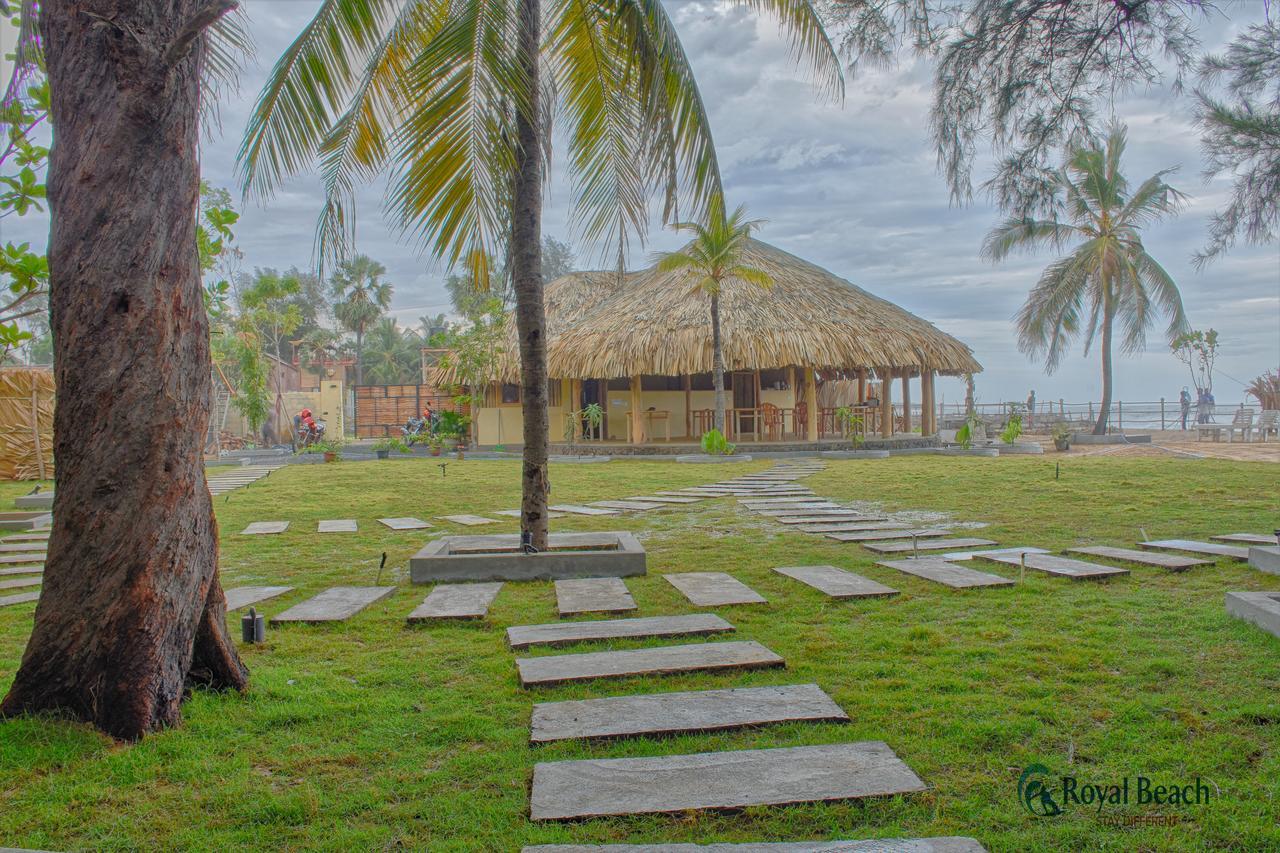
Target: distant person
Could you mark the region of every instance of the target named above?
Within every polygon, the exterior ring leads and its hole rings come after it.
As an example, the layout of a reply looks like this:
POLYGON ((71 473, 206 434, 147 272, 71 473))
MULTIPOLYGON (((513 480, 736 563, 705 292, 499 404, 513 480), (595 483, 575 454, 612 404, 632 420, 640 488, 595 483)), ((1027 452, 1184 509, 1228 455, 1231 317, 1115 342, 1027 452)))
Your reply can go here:
POLYGON ((1028 396, 1026 404, 1027 410, 1027 426, 1031 427, 1034 417, 1036 402, 1036 394, 1033 388, 1031 389, 1028 396))
POLYGON ((1191 404, 1191 396, 1187 387, 1183 386, 1179 396, 1181 430, 1186 431, 1188 428, 1188 419, 1190 414, 1191 404))
POLYGON ((1202 389, 1198 391, 1197 412, 1197 423, 1201 424, 1205 424, 1213 422, 1213 413, 1215 402, 1213 395, 1208 389, 1202 389))

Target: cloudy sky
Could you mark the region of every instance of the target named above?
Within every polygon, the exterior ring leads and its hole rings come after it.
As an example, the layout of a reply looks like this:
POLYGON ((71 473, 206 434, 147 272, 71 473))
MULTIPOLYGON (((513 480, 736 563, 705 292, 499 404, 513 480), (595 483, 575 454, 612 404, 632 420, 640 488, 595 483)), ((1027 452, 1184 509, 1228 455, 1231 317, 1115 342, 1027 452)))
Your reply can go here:
MULTIPOLYGON (((926 133, 930 66, 906 57, 896 69, 862 73, 849 81, 843 104, 820 97, 794 68, 772 22, 728 3, 665 0, 696 71, 717 140, 730 204, 746 203, 752 215, 768 220, 760 236, 907 308, 970 344, 986 369, 976 384, 980 400, 1023 399, 1033 386, 1041 399, 1096 400, 1101 395, 1097 359, 1077 351, 1050 377, 1016 350, 1011 318, 1050 256, 1023 256, 995 267, 977 258, 982 237, 999 217, 984 203, 952 208, 926 133)), ((1170 183, 1193 196, 1180 218, 1147 231, 1144 242, 1179 282, 1192 326, 1218 328, 1222 338, 1217 396, 1220 404, 1242 399, 1241 384, 1280 362, 1280 247, 1240 249, 1198 273, 1188 259, 1204 239, 1207 217, 1225 198, 1227 182, 1203 183, 1198 143, 1186 102, 1159 89, 1131 93, 1114 110, 1131 127, 1126 173, 1139 180, 1161 168, 1181 167, 1170 183)), ((202 156, 204 177, 215 185, 234 187, 234 157, 250 110, 270 67, 311 16, 318 0, 245 0, 257 49, 239 88, 221 107, 222 133, 206 143, 202 156)), ((321 194, 316 176, 305 175, 287 185, 266 205, 248 201, 237 233, 246 266, 308 266, 321 194)), ((360 196, 358 248, 385 263, 395 287, 394 314, 407 324, 449 308, 441 271, 383 222, 381 186, 371 186, 360 196)), ((1174 399, 1187 380, 1184 368, 1162 347, 1157 327, 1145 354, 1117 361, 1117 395, 1128 400, 1174 399)), ((597 265, 598 252, 575 241, 569 223, 565 174, 556 163, 551 178, 543 232, 576 243, 582 267, 597 265)), ((1217 48, 1263 12, 1261 1, 1228 4, 1229 16, 1216 18, 1203 29, 1206 47, 1217 48)), ((1 239, 43 241, 47 224, 29 217, 19 224, 4 219, 1 239)), ((644 265, 652 251, 673 248, 681 241, 670 232, 654 231, 647 246, 632 251, 630 266, 644 265)), ((958 381, 939 384, 948 401, 963 395, 958 381)))

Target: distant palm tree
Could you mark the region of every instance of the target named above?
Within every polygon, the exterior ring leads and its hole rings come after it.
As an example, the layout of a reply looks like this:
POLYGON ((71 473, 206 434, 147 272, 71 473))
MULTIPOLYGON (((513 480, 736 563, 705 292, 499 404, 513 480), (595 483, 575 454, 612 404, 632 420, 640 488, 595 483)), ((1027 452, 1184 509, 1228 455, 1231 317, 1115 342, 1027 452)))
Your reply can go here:
POLYGON ((1088 146, 1072 149, 1064 167, 1052 175, 1055 199, 1067 220, 1008 219, 989 233, 981 250, 984 257, 998 262, 1017 249, 1031 250, 1044 245, 1057 250, 1079 241, 1069 254, 1052 263, 1043 273, 1016 316, 1020 350, 1033 358, 1045 357, 1046 373, 1055 371, 1076 335, 1084 331, 1086 355, 1096 333, 1101 332, 1103 395, 1094 435, 1106 434, 1113 389, 1112 364, 1113 328, 1117 319, 1123 323, 1122 352, 1142 351, 1146 332, 1157 312, 1169 316, 1167 332, 1170 341, 1188 327, 1177 285, 1166 271, 1145 251, 1139 232, 1144 227, 1178 211, 1184 196, 1163 180, 1172 170, 1157 171, 1130 194, 1128 180, 1120 172, 1120 160, 1126 145, 1126 128, 1115 126, 1102 147, 1088 146))
POLYGON ((742 254, 752 232, 762 224, 762 220, 746 220, 746 207, 740 206, 726 218, 723 197, 717 193, 709 202, 706 224, 692 223, 675 223, 675 230, 693 232, 695 238, 682 250, 658 256, 657 265, 660 271, 690 270, 696 278, 695 288, 709 297, 712 332, 713 362, 713 384, 715 391, 714 427, 723 434, 725 430, 725 411, 724 366, 719 309, 719 300, 724 281, 734 278, 768 289, 774 281, 766 272, 742 263, 742 254))
POLYGON ((355 335, 356 369, 356 384, 363 384, 364 336, 369 327, 379 319, 390 308, 393 286, 380 278, 387 272, 383 265, 366 255, 361 254, 341 263, 331 279, 337 301, 334 307, 334 315, 341 324, 355 335))
POLYGON ((417 384, 421 371, 421 339, 414 331, 400 329, 392 317, 384 317, 369 329, 366 341, 365 356, 371 381, 380 384, 417 384))

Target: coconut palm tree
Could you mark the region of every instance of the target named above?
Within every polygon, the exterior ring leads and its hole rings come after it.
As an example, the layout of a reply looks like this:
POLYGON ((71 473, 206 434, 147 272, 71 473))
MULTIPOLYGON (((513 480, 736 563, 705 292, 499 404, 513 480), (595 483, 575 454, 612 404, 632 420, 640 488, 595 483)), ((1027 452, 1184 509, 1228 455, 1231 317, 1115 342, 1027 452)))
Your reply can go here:
POLYGON ((1100 334, 1103 394, 1094 434, 1106 434, 1112 397, 1112 354, 1116 321, 1122 323, 1121 351, 1131 353, 1144 349, 1145 335, 1156 314, 1163 313, 1169 318, 1166 334, 1171 341, 1188 327, 1177 285, 1163 267, 1146 252, 1139 234, 1144 227, 1176 213, 1185 197, 1163 180, 1172 170, 1157 172, 1132 191, 1119 167, 1126 143, 1126 128, 1118 125, 1112 128, 1104 143, 1078 147, 1070 151, 1065 165, 1052 175, 1055 208, 1065 215, 1048 220, 1008 219, 987 234, 981 253, 992 261, 1000 261, 1016 250, 1032 250, 1041 246, 1059 250, 1077 244, 1044 271, 1015 318, 1019 335, 1019 350, 1034 358, 1044 357, 1047 374, 1055 371, 1075 337, 1083 331, 1086 355, 1096 334, 1100 334))
MULTIPOLYGON (((349 212, 356 183, 390 172, 388 208, 401 228, 447 265, 467 265, 475 282, 489 281, 489 261, 503 247, 512 278, 520 353, 524 436, 522 528, 535 547, 545 547, 547 526, 547 381, 541 257, 543 178, 549 161, 551 113, 562 123, 580 235, 590 243, 609 242, 623 260, 628 235, 645 233, 651 197, 662 196, 664 221, 674 217, 677 200, 700 210, 721 184, 711 133, 692 71, 661 0, 552 0, 544 10, 541 0, 323 0, 316 15, 277 64, 256 105, 241 152, 242 178, 248 189, 266 193, 319 158, 328 197, 317 228, 321 257, 341 257, 355 221, 349 212)), ((831 91, 842 91, 841 68, 810 0, 751 0, 750 6, 777 14, 796 54, 831 91)))
POLYGON ((418 383, 421 375, 421 338, 413 331, 399 329, 393 317, 384 317, 369 329, 366 345, 366 356, 371 380, 380 384, 418 383))
POLYGON ((709 297, 713 353, 713 385, 715 392, 714 426, 723 434, 725 429, 725 415, 724 364, 719 309, 719 300, 725 280, 736 279, 768 289, 774 282, 768 273, 742 263, 742 254, 752 232, 762 224, 762 220, 746 220, 746 206, 740 206, 726 218, 723 197, 716 193, 708 205, 706 224, 677 222, 673 227, 677 230, 691 232, 695 238, 682 250, 661 255, 657 259, 658 270, 665 272, 680 270, 691 271, 696 280, 694 286, 709 297))
POLYGON ((391 284, 381 280, 386 271, 385 267, 368 256, 361 254, 341 263, 331 280, 337 302, 334 307, 335 318, 355 336, 356 372, 356 384, 363 384, 364 339, 365 333, 390 307, 393 289, 391 284))

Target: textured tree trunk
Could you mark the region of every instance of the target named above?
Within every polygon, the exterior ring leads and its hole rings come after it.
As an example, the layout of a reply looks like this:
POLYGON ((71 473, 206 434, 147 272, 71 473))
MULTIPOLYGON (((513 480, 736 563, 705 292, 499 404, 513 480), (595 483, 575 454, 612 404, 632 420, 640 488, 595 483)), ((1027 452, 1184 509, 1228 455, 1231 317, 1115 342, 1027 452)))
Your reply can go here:
POLYGON ((715 393, 714 403, 715 407, 714 418, 715 427, 721 434, 725 434, 726 411, 725 398, 724 375, 725 371, 722 348, 718 293, 711 293, 710 306, 712 326, 713 361, 713 385, 715 393))
POLYGON ((534 547, 546 549, 548 532, 547 499, 549 488, 547 470, 549 427, 547 408, 547 374, 541 248, 542 177, 539 70, 540 0, 520 0, 519 57, 528 87, 526 103, 517 111, 517 131, 516 174, 513 194, 512 257, 515 312, 521 359, 523 438, 521 532, 531 535, 534 547))
POLYGON ((1113 372, 1112 367, 1112 337, 1114 318, 1114 310, 1112 302, 1104 296, 1103 317, 1103 326, 1101 340, 1102 378, 1102 397, 1098 419, 1093 430, 1093 435, 1105 435, 1107 431, 1112 395, 1113 372))
POLYGON ((17 675, 0 710, 5 714, 53 711, 87 721, 118 738, 132 740, 179 720, 184 690, 194 682, 218 688, 244 688, 248 678, 226 630, 225 600, 218 580, 216 526, 203 472, 202 447, 209 415, 211 376, 208 330, 197 265, 195 226, 198 196, 199 69, 203 29, 230 5, 185 0, 43 0, 41 28, 52 94, 51 118, 56 131, 49 169, 51 309, 58 402, 53 443, 58 464, 53 528, 35 624, 17 675))

